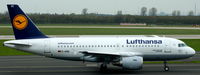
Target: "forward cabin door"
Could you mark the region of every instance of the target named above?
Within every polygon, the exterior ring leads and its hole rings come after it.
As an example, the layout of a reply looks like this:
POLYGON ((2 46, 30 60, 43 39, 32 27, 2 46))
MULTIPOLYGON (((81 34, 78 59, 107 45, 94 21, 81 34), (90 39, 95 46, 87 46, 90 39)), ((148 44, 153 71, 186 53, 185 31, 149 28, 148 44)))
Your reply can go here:
POLYGON ((44 43, 44 55, 47 56, 52 56, 52 53, 50 49, 50 41, 49 40, 45 40, 44 43))
POLYGON ((165 44, 164 54, 171 54, 172 53, 171 49, 172 45, 171 47, 172 43, 171 44, 169 40, 165 40, 166 43, 165 44))

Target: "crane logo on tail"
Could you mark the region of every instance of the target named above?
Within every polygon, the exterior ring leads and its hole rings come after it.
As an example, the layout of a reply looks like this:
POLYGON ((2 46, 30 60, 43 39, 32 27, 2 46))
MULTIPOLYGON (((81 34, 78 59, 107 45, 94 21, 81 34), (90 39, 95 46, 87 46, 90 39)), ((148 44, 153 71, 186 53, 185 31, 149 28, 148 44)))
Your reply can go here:
POLYGON ((28 24, 28 20, 24 15, 20 14, 18 15, 16 15, 13 20, 13 25, 16 29, 21 30, 25 29, 26 28, 28 24))

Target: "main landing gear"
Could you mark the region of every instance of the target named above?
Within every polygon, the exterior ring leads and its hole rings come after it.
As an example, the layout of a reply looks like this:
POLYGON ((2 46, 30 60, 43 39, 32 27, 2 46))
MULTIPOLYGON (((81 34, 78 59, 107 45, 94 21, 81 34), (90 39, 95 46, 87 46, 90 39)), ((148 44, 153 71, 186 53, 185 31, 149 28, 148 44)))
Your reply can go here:
POLYGON ((107 65, 108 64, 104 63, 100 65, 100 71, 105 71, 107 69, 107 65))
POLYGON ((164 61, 164 69, 165 71, 169 71, 169 67, 167 65, 167 61, 164 61))

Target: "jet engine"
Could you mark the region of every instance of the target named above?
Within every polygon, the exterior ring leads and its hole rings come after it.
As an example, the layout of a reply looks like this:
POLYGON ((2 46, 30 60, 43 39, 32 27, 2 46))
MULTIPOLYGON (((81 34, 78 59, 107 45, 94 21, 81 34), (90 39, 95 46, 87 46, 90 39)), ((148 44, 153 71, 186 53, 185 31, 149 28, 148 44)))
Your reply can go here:
POLYGON ((142 69, 143 61, 143 57, 139 56, 135 56, 131 57, 122 57, 120 61, 121 62, 113 63, 113 65, 122 67, 126 69, 130 69, 137 70, 142 69))

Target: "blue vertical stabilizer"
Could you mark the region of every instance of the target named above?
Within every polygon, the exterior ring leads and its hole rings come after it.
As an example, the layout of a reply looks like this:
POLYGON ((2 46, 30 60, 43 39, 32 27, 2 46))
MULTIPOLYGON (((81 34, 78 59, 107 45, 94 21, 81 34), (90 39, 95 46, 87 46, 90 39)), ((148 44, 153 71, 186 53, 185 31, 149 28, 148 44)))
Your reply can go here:
POLYGON ((16 39, 28 39, 43 38, 49 38, 41 32, 32 21, 20 8, 18 5, 14 4, 9 4, 7 5, 10 17, 10 18, 12 25, 14 33, 16 39))

